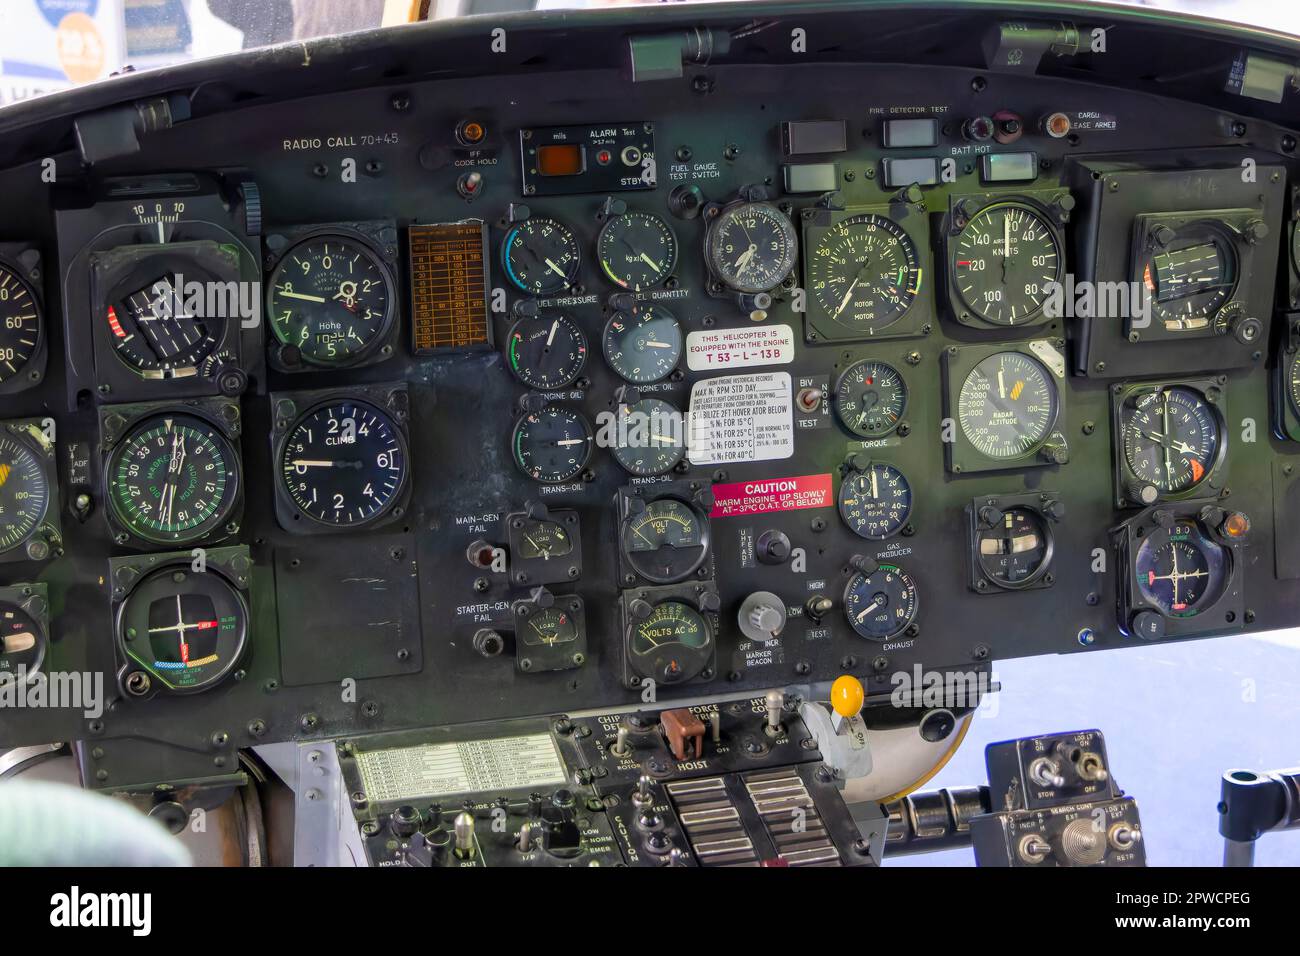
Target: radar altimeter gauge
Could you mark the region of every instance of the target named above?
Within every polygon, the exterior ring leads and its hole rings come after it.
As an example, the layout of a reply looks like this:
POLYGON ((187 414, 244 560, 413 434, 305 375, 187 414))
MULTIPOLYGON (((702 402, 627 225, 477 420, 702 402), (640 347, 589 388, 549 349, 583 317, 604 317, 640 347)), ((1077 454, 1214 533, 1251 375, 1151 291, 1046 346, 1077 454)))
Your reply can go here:
POLYGON ((410 462, 406 432, 391 413, 369 400, 339 395, 308 408, 287 426, 278 450, 277 472, 287 519, 282 521, 288 531, 339 530, 367 527, 402 513, 400 504, 410 482, 410 462))
POLYGON ((159 568, 142 578, 116 608, 116 635, 118 647, 125 660, 122 683, 129 696, 144 697, 157 690, 187 695, 211 689, 232 674, 243 656, 249 639, 249 606, 245 594, 214 566, 200 573, 192 571, 188 563, 159 568))
POLYGON ((268 279, 268 305, 271 330, 282 347, 279 360, 287 366, 302 364, 323 368, 345 368, 391 355, 390 335, 396 313, 396 297, 392 271, 375 250, 359 237, 334 233, 321 233, 307 237, 286 250, 268 279))
POLYGON ((760 201, 740 201, 721 208, 709 225, 705 241, 707 262, 711 272, 727 289, 744 295, 768 292, 780 285, 794 269, 797 253, 797 235, 791 220, 773 204, 760 201))
POLYGON ((0 422, 0 562, 39 561, 63 553, 58 517, 58 491, 53 442, 49 441, 37 419, 0 422))

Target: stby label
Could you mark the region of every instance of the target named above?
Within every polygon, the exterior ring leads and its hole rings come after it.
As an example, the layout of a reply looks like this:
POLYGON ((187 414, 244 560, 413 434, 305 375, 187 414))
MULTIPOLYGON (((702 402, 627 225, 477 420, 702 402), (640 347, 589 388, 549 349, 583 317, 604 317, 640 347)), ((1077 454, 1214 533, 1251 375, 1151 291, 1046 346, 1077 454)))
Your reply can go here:
POLYGON ((830 507, 833 503, 832 475, 822 474, 788 478, 759 480, 713 485, 714 505, 709 517, 728 517, 802 509, 830 507))
POLYGON ((794 333, 790 324, 768 325, 717 330, 695 331, 688 334, 686 341, 687 364, 691 371, 722 370, 755 366, 788 364, 794 360, 794 333))

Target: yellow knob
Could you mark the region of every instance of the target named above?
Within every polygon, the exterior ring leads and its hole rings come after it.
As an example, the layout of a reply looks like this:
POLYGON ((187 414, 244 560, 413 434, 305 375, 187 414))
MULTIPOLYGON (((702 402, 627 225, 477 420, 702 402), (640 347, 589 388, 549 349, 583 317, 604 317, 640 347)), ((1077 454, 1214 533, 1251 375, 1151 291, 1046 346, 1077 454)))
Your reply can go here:
POLYGON ((833 709, 844 718, 855 718, 860 712, 864 703, 864 688, 858 679, 850 675, 843 675, 836 679, 832 686, 830 698, 833 709))

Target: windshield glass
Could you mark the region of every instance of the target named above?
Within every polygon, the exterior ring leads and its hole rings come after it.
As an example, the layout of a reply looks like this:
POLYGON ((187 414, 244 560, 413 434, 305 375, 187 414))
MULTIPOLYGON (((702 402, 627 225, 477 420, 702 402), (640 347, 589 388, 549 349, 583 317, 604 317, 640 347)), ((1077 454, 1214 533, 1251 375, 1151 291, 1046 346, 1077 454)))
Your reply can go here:
MULTIPOLYGON (((537 9, 582 8, 635 5, 638 0, 4 0, 4 29, 0 33, 0 105, 102 79, 125 69, 140 70, 267 45, 406 23, 414 19, 439 19, 537 9)), ((1272 0, 1155 0, 1140 5, 1193 13, 1300 35, 1300 5, 1272 0)))

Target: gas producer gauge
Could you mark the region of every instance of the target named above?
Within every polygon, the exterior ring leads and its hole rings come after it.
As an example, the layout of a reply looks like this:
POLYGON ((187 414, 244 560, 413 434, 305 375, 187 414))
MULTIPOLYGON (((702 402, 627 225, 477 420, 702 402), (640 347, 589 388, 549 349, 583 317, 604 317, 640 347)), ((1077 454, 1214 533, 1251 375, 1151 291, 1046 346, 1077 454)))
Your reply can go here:
POLYGON ((841 484, 838 499, 839 512, 846 525, 858 536, 871 540, 883 540, 900 532, 906 525, 911 513, 913 500, 911 487, 903 473, 893 465, 881 462, 870 462, 864 470, 853 470, 846 474, 841 484))

